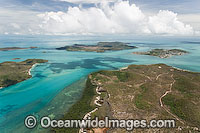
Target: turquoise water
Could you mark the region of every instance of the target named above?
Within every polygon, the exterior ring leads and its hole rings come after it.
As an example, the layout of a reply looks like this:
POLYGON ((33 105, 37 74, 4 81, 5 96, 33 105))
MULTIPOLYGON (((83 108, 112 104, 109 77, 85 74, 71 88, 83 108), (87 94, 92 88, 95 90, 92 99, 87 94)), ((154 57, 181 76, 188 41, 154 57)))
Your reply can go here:
MULTIPOLYGON (((0 132, 12 132, 21 126, 23 126, 25 116, 29 114, 34 114, 39 116, 44 115, 49 115, 49 113, 55 112, 54 115, 62 114, 64 112, 76 101, 80 98, 84 84, 85 79, 89 73, 104 69, 118 69, 129 65, 130 64, 147 64, 164 63, 176 67, 193 71, 200 72, 200 39, 196 37, 169 37, 147 36, 144 37, 140 36, 0 36, 0 47, 6 47, 10 46, 25 47, 36 46, 40 48, 34 49, 7 51, 0 51, 0 62, 9 61, 13 61, 12 58, 21 58, 14 61, 21 61, 34 58, 50 60, 46 63, 37 65, 31 72, 33 77, 27 80, 12 86, 0 90, 0 132), (100 41, 118 41, 127 42, 134 46, 139 47, 136 49, 102 53, 88 52, 71 52, 54 50, 54 48, 77 43, 82 44, 94 44, 100 41), (145 51, 154 48, 178 48, 189 51, 189 54, 182 56, 178 56, 167 59, 162 59, 155 57, 130 54, 133 52, 138 51, 145 51), (67 109, 64 111, 59 111, 60 106, 67 109), (45 111, 52 107, 52 111, 45 111), (57 107, 54 107, 55 103, 57 103, 57 107), (62 101, 64 97, 65 102, 62 101), (66 94, 63 96, 59 95, 66 94)), ((27 129, 24 129, 23 132, 31 132, 27 129)))

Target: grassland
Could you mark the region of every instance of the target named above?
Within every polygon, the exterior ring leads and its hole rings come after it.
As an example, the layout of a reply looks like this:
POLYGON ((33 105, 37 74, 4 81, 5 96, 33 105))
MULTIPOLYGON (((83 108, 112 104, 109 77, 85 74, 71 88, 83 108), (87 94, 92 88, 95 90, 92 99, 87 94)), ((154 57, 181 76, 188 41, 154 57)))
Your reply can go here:
MULTIPOLYGON (((106 104, 108 102, 110 106, 107 112, 105 110, 105 104, 95 113, 95 116, 101 117, 105 117, 108 111, 112 113, 112 118, 119 119, 145 119, 149 120, 154 119, 175 119, 178 128, 166 129, 168 128, 158 129, 136 129, 135 132, 182 132, 198 132, 200 127, 200 74, 196 73, 179 70, 163 64, 159 64, 155 65, 132 65, 128 67, 128 69, 117 71, 101 71, 97 73, 93 74, 93 80, 95 80, 103 85, 104 91, 110 95, 109 99, 105 96, 101 96, 106 104), (162 97, 166 92, 170 92, 166 96, 162 97), (161 107, 161 101, 165 105, 161 107), (106 79, 108 80, 101 80, 106 79)), ((125 130, 119 129, 114 129, 109 132, 126 132, 125 130)))
POLYGON ((39 63, 43 63, 47 62, 47 60, 37 59, 27 59, 27 60, 20 62, 15 62, 9 61, 1 63, 0 64, 0 87, 7 87, 11 85, 13 85, 17 83, 25 80, 31 77, 31 74, 30 76, 29 71, 34 64, 39 63))
MULTIPOLYGON (((81 119, 88 112, 89 112, 95 108, 94 101, 96 96, 100 96, 102 106, 97 111, 92 114, 92 118, 96 117, 96 116, 102 119, 106 116, 116 119, 144 119, 148 120, 157 119, 176 119, 176 128, 160 128, 134 129, 135 132, 143 133, 144 132, 165 132, 163 133, 176 132, 184 133, 193 132, 199 132, 200 124, 200 73, 196 73, 179 70, 164 64, 157 64, 155 65, 131 65, 126 69, 115 71, 101 71, 93 73, 89 76, 85 90, 82 97, 78 103, 74 104, 70 110, 65 116, 64 119, 81 119), (96 83, 101 87, 100 94, 95 93, 96 86, 91 83, 96 83), (164 95, 167 91, 167 95, 164 95)), ((68 132, 72 133, 78 132, 78 129, 58 129, 53 131, 62 132, 68 132)), ((123 133, 128 132, 124 129, 109 129, 109 133, 115 132, 119 133, 123 133)), ((92 130, 93 129, 88 129, 88 132, 92 130)))

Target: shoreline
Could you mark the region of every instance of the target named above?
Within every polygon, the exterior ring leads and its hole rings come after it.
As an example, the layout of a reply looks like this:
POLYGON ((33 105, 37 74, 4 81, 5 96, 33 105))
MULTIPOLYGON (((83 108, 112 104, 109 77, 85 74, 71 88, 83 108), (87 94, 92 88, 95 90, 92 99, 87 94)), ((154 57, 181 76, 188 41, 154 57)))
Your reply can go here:
POLYGON ((188 72, 192 72, 192 71, 184 69, 178 68, 179 67, 170 66, 173 68, 181 71, 188 72))
POLYGON ((38 63, 33 64, 32 66, 28 71, 28 75, 31 76, 32 76, 31 73, 32 68, 33 69, 38 65, 40 64, 38 63))
POLYGON ((18 83, 28 79, 32 77, 31 72, 32 69, 37 65, 41 63, 45 63, 49 61, 48 60, 40 59, 27 59, 24 61, 19 62, 7 61, 0 63, 1 67, 1 74, 7 76, 6 78, 3 78, 3 76, 1 76, 1 80, 0 89, 2 89, 18 83), (21 65, 19 68, 18 65, 21 65))
POLYGON ((123 67, 118 70, 124 70, 128 69, 128 65, 127 67, 123 67))
MULTIPOLYGON (((31 76, 32 76, 31 73, 32 68, 33 69, 38 65, 40 64, 38 63, 33 64, 32 66, 28 71, 28 75, 31 76)), ((0 87, 0 91, 1 90, 6 87, 0 87)), ((19 82, 18 81, 18 83, 19 83, 19 82)))
MULTIPOLYGON (((49 103, 37 111, 38 112, 33 115, 40 116, 47 116, 51 118, 52 119, 62 119, 64 115, 65 114, 66 114, 73 104, 71 105, 70 106, 68 100, 65 99, 70 99, 65 97, 69 96, 65 94, 69 94, 76 95, 76 100, 74 101, 73 99, 73 103, 75 103, 79 100, 82 95, 82 92, 85 87, 86 79, 87 81, 87 76, 85 76, 81 78, 77 80, 73 83, 68 85, 62 89, 61 90, 58 94, 54 95, 56 96, 48 102, 49 103), (78 95, 77 93, 77 91, 79 91, 78 95), (76 92, 74 92, 75 90, 76 92)), ((10 132, 15 132, 19 133, 23 131, 27 131, 27 129, 24 125, 23 123, 19 123, 17 129, 16 128, 11 130, 10 132)), ((45 129, 47 128, 34 128, 32 132, 35 133, 48 133, 52 130, 51 128, 45 129)), ((71 133, 70 131, 69 133, 71 133)), ((24 118, 23 119, 24 121, 24 118)))
MULTIPOLYGON (((91 102, 96 94, 95 88, 97 87, 91 83, 91 80, 88 75, 87 79, 81 98, 70 107, 67 113, 63 114, 64 116, 63 115, 62 119, 83 119, 86 114, 92 110, 92 111, 96 109, 96 106, 92 104, 91 106, 91 102)), ((78 133, 80 129, 81 128, 69 128, 65 129, 55 128, 50 130, 58 132, 63 132, 78 133)))
MULTIPOLYGON (((86 119, 86 117, 87 117, 98 110, 98 108, 94 101, 93 105, 91 105, 91 103, 94 97, 98 96, 99 94, 98 87, 97 83, 95 86, 91 81, 91 80, 89 76, 94 73, 96 72, 93 72, 88 75, 87 82, 85 86, 84 90, 82 94, 82 97, 77 102, 72 105, 72 107, 70 107, 69 111, 65 114, 63 115, 69 116, 73 115, 73 111, 74 111, 78 112, 77 111, 81 114, 83 114, 82 116, 80 115, 76 116, 77 119, 86 119), (92 99, 87 99, 87 101, 83 101, 83 97, 88 95, 87 91, 91 91, 94 93, 89 97, 92 99), (87 112, 83 110, 81 110, 81 104, 84 105, 89 104, 90 108, 89 110, 89 107, 87 112), (75 108, 75 106, 79 106, 78 111, 77 108, 75 108), (92 85, 93 87, 91 88, 88 84, 92 85)), ((81 128, 75 128, 77 129, 72 129, 71 130, 69 129, 65 131, 69 131, 68 130, 72 133, 79 132, 79 133, 83 133, 85 131, 81 128)), ((179 68, 173 67, 175 66, 167 65, 175 69, 188 72, 192 72, 193 71, 186 70, 179 68)), ((127 68, 131 65, 126 66, 128 67, 122 67, 117 70, 121 71, 119 70, 124 70, 129 69, 127 68)), ((155 64, 148 64, 145 66, 152 65, 157 65, 155 64)), ((66 119, 72 118, 73 117, 70 117, 66 119)), ((60 129, 56 130, 56 131, 60 131, 58 130, 60 129)), ((157 63, 160 64, 162 63, 157 63)), ((96 100, 98 100, 97 98, 96 100)))
MULTIPOLYGON (((96 96, 95 94, 96 98, 94 101, 94 105, 99 106, 97 107, 91 111, 85 114, 86 115, 82 118, 85 120, 88 120, 86 119, 91 118, 91 114, 94 113, 100 109, 98 108, 102 106, 102 104, 99 104, 98 101, 102 101, 99 99, 101 99, 100 94, 101 96, 101 92, 99 92, 100 85, 95 83, 96 84, 93 84, 91 81, 91 83, 96 86, 95 93, 96 91, 96 96)), ((85 133, 85 129, 84 128, 80 128, 79 133, 85 133)), ((90 78, 89 76, 88 78, 90 78)))
MULTIPOLYGON (((159 64, 164 64, 178 70, 186 72, 198 73, 200 72, 188 70, 179 68, 171 65, 170 64, 160 63, 156 63, 159 64)), ((155 64, 143 64, 146 65, 148 66, 149 65, 157 65, 155 64)), ((125 69, 125 67, 120 69, 120 70, 123 69, 121 70, 125 69)), ((138 65, 136 64, 131 64, 134 65, 138 65)), ((126 70, 128 68, 127 66, 126 70)), ((142 65, 142 64, 138 64, 141 65, 142 65)))

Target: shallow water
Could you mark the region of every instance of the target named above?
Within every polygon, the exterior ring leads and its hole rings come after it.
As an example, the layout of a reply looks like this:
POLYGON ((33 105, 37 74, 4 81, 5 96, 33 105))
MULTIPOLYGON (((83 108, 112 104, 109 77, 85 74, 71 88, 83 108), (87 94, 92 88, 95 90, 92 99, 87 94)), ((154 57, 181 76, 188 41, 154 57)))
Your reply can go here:
POLYGON ((164 63, 176 67, 193 71, 200 72, 200 43, 200 39, 193 37, 155 37, 125 36, 67 36, 0 36, 0 47, 17 46, 22 47, 36 46, 40 48, 34 49, 7 51, 0 51, 0 62, 8 61, 12 61, 13 58, 21 58, 14 61, 21 61, 34 58, 50 60, 46 63, 37 65, 31 72, 33 77, 27 80, 12 86, 0 90, 0 132, 13 132, 17 129, 20 129, 20 132, 29 132, 31 131, 23 127, 23 121, 26 115, 31 114, 35 114, 36 116, 51 115, 52 117, 60 115, 64 112, 66 112, 69 107, 80 98, 86 77, 89 73, 104 69, 118 69, 129 65, 130 64, 147 64, 164 63), (132 43, 129 45, 137 46, 137 49, 102 53, 88 52, 71 52, 54 50, 54 48, 76 43, 83 44, 94 44, 100 41, 119 41, 132 43), (161 59, 156 57, 137 55, 132 54, 132 52, 139 51, 145 51, 154 48, 178 48, 189 51, 189 54, 182 56, 178 56, 167 59, 161 59), (61 102, 64 98, 68 102, 61 102), (65 111, 61 111, 65 108, 65 111))

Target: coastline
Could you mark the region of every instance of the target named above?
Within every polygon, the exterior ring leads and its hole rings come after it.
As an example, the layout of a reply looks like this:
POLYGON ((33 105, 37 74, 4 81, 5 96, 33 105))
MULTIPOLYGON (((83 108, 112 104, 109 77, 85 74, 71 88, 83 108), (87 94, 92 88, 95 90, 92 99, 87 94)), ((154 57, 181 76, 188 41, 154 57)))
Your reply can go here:
MULTIPOLYGON (((99 106, 100 107, 103 105, 97 102, 101 101, 101 97, 98 95, 102 95, 101 94, 100 90, 99 92, 100 84, 96 83, 92 82, 94 83, 91 82, 92 84, 96 86, 95 92, 96 92, 94 103, 94 105, 98 106, 97 107, 91 111, 85 114, 86 115, 82 118, 85 120, 89 119, 90 117, 91 119, 91 114, 92 114, 99 110, 99 106)), ((79 131, 79 133, 83 133, 87 132, 87 130, 86 132, 84 128, 81 128, 79 131)), ((89 76, 88 78, 90 78, 89 76)))
POLYGON ((182 71, 187 72, 191 72, 193 71, 182 69, 177 67, 171 66, 172 68, 182 71))
MULTIPOLYGON (((82 97, 75 103, 71 106, 66 114, 63 115, 65 116, 61 119, 87 119, 87 117, 92 116, 90 115, 95 112, 100 108, 97 108, 101 105, 96 102, 100 100, 99 98, 99 94, 101 93, 98 88, 99 88, 98 84, 94 84, 91 82, 90 75, 96 72, 93 72, 88 75, 86 83, 84 89, 82 93, 82 97), (94 103, 92 103, 94 96, 95 98, 94 103), (87 108, 85 107, 83 106, 87 106, 87 108), (87 97, 89 98, 86 98, 87 97)), ((76 133, 84 133, 84 129, 82 128, 74 128, 60 129, 56 128, 51 130, 54 131, 61 133, 65 132, 76 133)), ((129 64, 127 67, 123 67, 118 69, 120 72, 120 70, 124 70, 128 69, 129 64)))
POLYGON ((37 65, 41 63, 49 62, 47 61, 49 60, 37 59, 27 59, 27 60, 19 62, 7 61, 0 63, 1 67, 0 66, 1 74, 4 75, 0 77, 1 83, 0 89, 2 89, 18 83, 28 79, 32 77, 31 72, 32 69, 37 65), (21 67, 18 67, 18 65, 21 65, 21 67), (3 77, 6 76, 6 78, 3 77))
MULTIPOLYGON (((96 106, 92 104, 91 103, 93 99, 96 94, 95 90, 96 86, 92 84, 90 79, 89 76, 88 76, 81 98, 75 103, 71 106, 66 114, 63 115, 65 116, 61 118, 64 119, 83 119, 84 117, 87 113, 92 111, 95 110, 96 106)), ((78 128, 69 128, 65 129, 61 128, 55 128, 50 130, 60 133, 66 132, 75 133, 79 132, 80 129, 78 128)))
MULTIPOLYGON (((164 108, 165 111, 171 116, 181 123, 180 126, 184 129, 189 129, 186 127, 188 127, 195 131, 199 131, 198 127, 198 123, 196 126, 195 124, 197 123, 192 123, 189 119, 183 118, 180 114, 170 108, 174 107, 165 101, 163 103, 162 99, 164 99, 169 98, 167 99, 168 101, 171 95, 168 95, 168 93, 172 93, 172 87, 174 86, 178 87, 177 86, 179 87, 174 89, 176 90, 174 92, 173 90, 173 95, 178 96, 184 91, 179 89, 182 87, 182 84, 179 79, 180 78, 186 75, 192 76, 186 80, 183 82, 185 82, 192 78, 191 77, 195 77, 196 76, 191 74, 192 71, 188 71, 183 69, 175 68, 175 67, 164 64, 161 65, 163 65, 162 67, 160 66, 161 64, 154 64, 151 66, 152 70, 157 70, 156 72, 158 72, 156 74, 158 78, 155 78, 154 81, 150 80, 149 79, 150 82, 149 83, 153 82, 158 85, 158 82, 162 82, 162 80, 166 79, 164 75, 161 79, 160 75, 160 71, 162 72, 162 75, 165 74, 166 70, 168 71, 167 75, 171 77, 172 79, 173 80, 168 82, 170 83, 169 90, 168 89, 164 91, 163 95, 158 96, 160 103, 161 108, 164 108), (191 123, 195 125, 189 126, 184 124, 183 121, 184 121, 187 123, 191 122, 191 123), (169 106, 170 110, 169 108, 167 111, 166 106, 169 106), (157 81, 160 76, 161 81, 157 81), (180 93, 177 93, 175 92, 177 91, 181 92, 180 93), (178 84, 174 85, 176 81, 177 83, 178 84), (163 69, 161 70, 158 69, 163 69)), ((87 113, 86 116, 87 117, 91 116, 91 113, 93 113, 97 111, 99 109, 97 104, 95 102, 94 105, 97 105, 97 108, 93 111, 87 113)), ((96 85, 96 93, 99 94, 98 88, 99 84, 93 84, 93 80, 91 79, 95 79, 96 77, 90 79, 92 82, 93 85, 96 85)), ((190 103, 189 98, 187 98, 183 100, 186 100, 185 103, 180 103, 180 104, 184 105, 188 105, 186 103, 190 103)), ((79 133, 83 133, 85 132, 84 129, 81 129, 80 128, 79 133)), ((188 110, 184 110, 184 107, 179 107, 185 112, 189 112, 188 110)), ((117 94, 117 96, 120 96, 120 93, 118 93, 114 92, 116 93, 109 93, 112 94, 117 94)), ((142 106, 139 102, 139 105, 134 104, 140 109, 139 106, 142 107, 142 106)), ((156 77, 152 73, 151 77, 151 79, 153 79, 152 77, 156 77)), ((199 82, 198 80, 200 79, 196 79, 195 82, 197 83, 199 82)), ((113 88, 110 86, 104 86, 105 88, 108 87, 107 90, 109 87, 113 88)), ((95 94, 94 96, 98 101, 98 99, 95 94)), ((115 97, 111 100, 115 101, 115 97)), ((145 68, 148 68, 148 65, 146 65, 145 68)), ((116 102, 112 102, 115 103, 112 105, 116 105, 116 102)), ((150 84, 146 84, 150 86, 152 85, 150 84)), ((195 92, 192 92, 188 94, 191 94, 195 92)), ((110 74, 108 73, 107 73, 106 76, 110 74)), ((118 109, 121 111, 122 108, 118 109)), ((192 110, 191 110, 189 111, 196 112, 192 110)), ((131 70, 131 65, 129 70, 131 70)), ((101 79, 99 78, 97 76, 97 79, 101 79)), ((134 79, 134 77, 132 81, 136 80, 134 79)), ((105 83, 106 85, 106 81, 102 83, 105 83)), ((114 108, 115 110, 113 111, 116 111, 116 108, 114 108)), ((140 66, 144 66, 142 65, 137 65, 140 66)), ((119 85, 117 82, 116 85, 119 85)), ((146 111, 149 113, 147 109, 146 111)), ((159 110, 158 113, 159 114, 160 114, 159 110)), ((82 119, 86 119, 85 117, 82 119)), ((147 74, 147 70, 146 73, 144 74, 147 74)), ((188 117, 189 115, 185 116, 188 117)), ((138 68, 134 69, 137 70, 137 69, 138 68)), ((140 71, 141 73, 143 72, 141 71, 140 71)), ((198 73, 197 73, 198 75, 200 74, 198 73)), ((147 89, 149 89, 148 86, 147 89)), ((199 93, 197 92, 196 92, 197 94, 199 93)), ((123 103, 123 104, 127 105, 124 103, 123 103)), ((158 103, 154 104, 157 105, 157 104, 158 103)), ((194 115, 193 118, 195 118, 194 115)), ((119 71, 121 70, 120 68, 119 71)), ((144 70, 146 69, 141 69, 144 70)), ((104 73, 99 73, 102 74, 104 73)), ((175 102, 178 103, 180 102, 175 102)), ((177 107, 178 108, 180 105, 177 107)))
MULTIPOLYGON (((82 92, 82 96, 72 107, 71 106, 69 110, 65 115, 64 113, 65 117, 62 119, 87 119, 87 117, 91 116, 91 114, 95 112, 99 109, 98 106, 100 106, 96 104, 98 99, 98 94, 100 94, 100 92, 98 90, 98 86, 97 84, 93 84, 89 76, 96 72, 93 72, 89 74, 87 80, 83 93, 82 92), (84 110, 80 109, 84 107, 81 106, 88 106, 88 108, 84 108, 84 110), (94 96, 97 99, 92 103, 94 96), (86 98, 87 96, 91 97, 87 99, 86 98), (87 110, 89 111, 86 111, 87 110)), ((73 129, 75 128, 71 128, 64 130, 58 129, 54 130, 53 128, 53 131, 60 132, 67 132, 69 131, 71 133, 83 133, 84 131, 85 130, 81 128, 79 129, 80 128, 73 129)), ((192 71, 182 69, 171 66, 173 68, 181 71, 192 72, 192 71)), ((119 70, 124 70, 128 69, 129 65, 126 67, 122 67, 117 70, 121 71, 119 70)), ((150 65, 157 65, 155 64, 147 64, 150 65)))
MULTIPOLYGON (((31 73, 32 68, 33 69, 38 65, 40 64, 38 63, 33 64, 32 66, 28 71, 28 75, 31 76, 32 76, 31 73)), ((0 87, 0 91, 1 90, 6 87, 0 87)))
MULTIPOLYGON (((85 76, 81 78, 69 85, 68 85, 54 96, 52 100, 48 101, 50 102, 35 114, 33 115, 40 116, 47 116, 51 118, 52 119, 62 119, 63 117, 73 105, 74 104, 79 100, 82 95, 83 90, 84 90, 87 78, 87 76, 85 76), (70 98, 74 99, 72 100, 72 102, 70 98), (78 90, 78 94, 77 92, 78 90), (69 95, 69 99, 68 97, 69 95)), ((18 127, 9 131, 12 132, 21 132, 28 131, 28 130, 24 125, 23 123, 20 123, 16 126, 18 127)), ((52 129, 51 128, 45 129, 47 128, 40 128, 40 126, 36 127, 38 128, 31 129, 33 130, 33 133, 47 133, 51 132, 52 129)), ((24 118, 23 119, 24 121, 24 118)))
POLYGON ((128 69, 128 65, 127 67, 123 67, 118 70, 124 70, 128 69))
POLYGON ((28 71, 28 75, 31 76, 31 70, 33 69, 38 65, 40 64, 38 63, 33 64, 32 66, 28 71))

